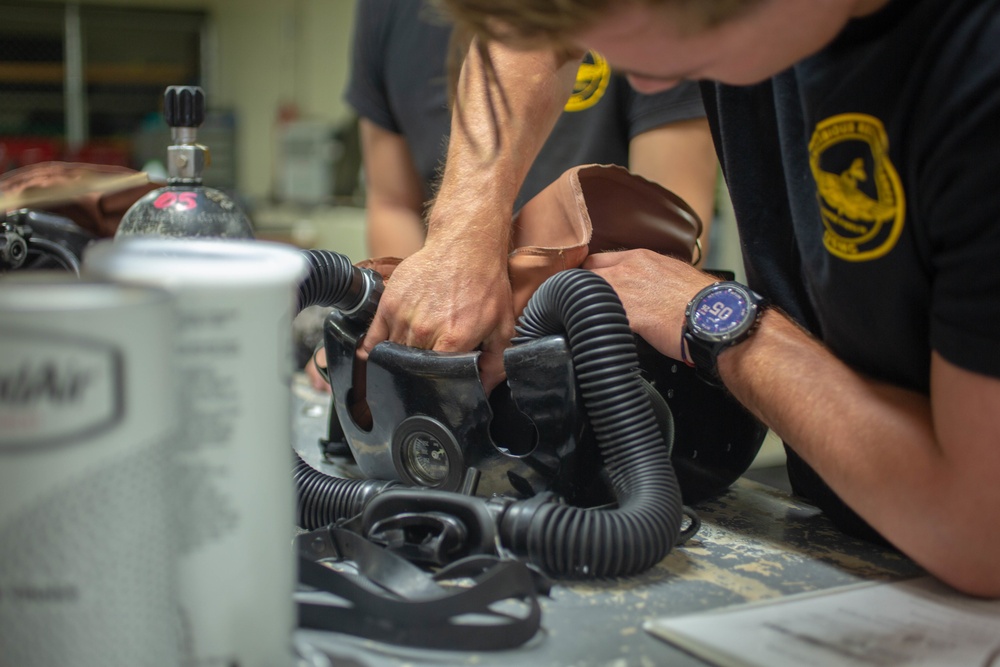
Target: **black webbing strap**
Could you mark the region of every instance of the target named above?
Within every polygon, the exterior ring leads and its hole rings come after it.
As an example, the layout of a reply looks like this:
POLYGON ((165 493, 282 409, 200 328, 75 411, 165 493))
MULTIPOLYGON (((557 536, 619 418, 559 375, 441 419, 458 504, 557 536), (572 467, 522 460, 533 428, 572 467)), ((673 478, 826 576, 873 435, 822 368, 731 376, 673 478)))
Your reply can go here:
POLYGON ((332 526, 299 536, 299 579, 301 584, 335 596, 339 600, 298 602, 299 627, 338 632, 401 645, 428 648, 462 650, 498 650, 516 647, 530 640, 540 628, 541 612, 537 594, 548 594, 548 581, 521 561, 478 555, 458 561, 432 575, 400 557, 345 529, 332 526), (357 574, 333 569, 316 560, 349 561, 357 570, 357 574), (522 603, 505 603, 511 612, 491 607, 508 599, 522 603), (458 579, 468 580, 450 585, 438 583, 458 579), (526 615, 510 613, 524 607, 528 608, 526 615))

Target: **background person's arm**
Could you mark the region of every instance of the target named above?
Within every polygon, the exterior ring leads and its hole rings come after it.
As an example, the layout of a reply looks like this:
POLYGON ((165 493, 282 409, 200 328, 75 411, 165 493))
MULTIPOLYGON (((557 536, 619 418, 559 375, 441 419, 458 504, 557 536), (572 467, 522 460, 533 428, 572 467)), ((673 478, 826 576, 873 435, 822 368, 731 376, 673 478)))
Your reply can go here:
MULTIPOLYGON (((424 194, 410 151, 404 138, 400 135, 389 131, 362 117, 359 121, 363 164, 366 186, 366 208, 365 213, 368 257, 407 257, 423 245, 424 231, 422 216, 424 194)), ((320 391, 330 392, 330 386, 315 368, 315 364, 326 367, 325 349, 319 349, 306 364, 304 370, 312 387, 320 391)), ((349 258, 354 262, 366 258, 349 258)))
POLYGON ((380 127, 363 117, 359 122, 366 192, 366 231, 369 257, 394 257, 405 258, 420 249, 424 240, 424 226, 422 218, 424 203, 424 192, 411 153, 404 137, 380 127))
POLYGON ((702 249, 702 262, 707 255, 710 229, 714 217, 717 173, 717 160, 708 123, 703 117, 666 124, 636 135, 630 142, 629 170, 659 184, 676 193, 692 207, 703 223, 703 230, 700 238, 702 249))

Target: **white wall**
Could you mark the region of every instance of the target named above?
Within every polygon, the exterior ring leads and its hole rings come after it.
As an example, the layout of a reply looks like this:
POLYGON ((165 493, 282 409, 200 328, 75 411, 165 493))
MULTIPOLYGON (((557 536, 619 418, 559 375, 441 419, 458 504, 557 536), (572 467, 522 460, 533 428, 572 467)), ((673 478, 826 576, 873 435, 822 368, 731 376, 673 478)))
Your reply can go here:
POLYGON ((215 19, 214 31, 218 46, 214 80, 209 83, 211 104, 236 109, 239 118, 238 144, 240 155, 239 185, 242 193, 252 198, 266 198, 272 193, 275 152, 274 130, 279 108, 292 103, 303 116, 338 123, 344 121, 349 113, 340 97, 346 82, 353 18, 353 2, 349 0, 207 0, 215 19))

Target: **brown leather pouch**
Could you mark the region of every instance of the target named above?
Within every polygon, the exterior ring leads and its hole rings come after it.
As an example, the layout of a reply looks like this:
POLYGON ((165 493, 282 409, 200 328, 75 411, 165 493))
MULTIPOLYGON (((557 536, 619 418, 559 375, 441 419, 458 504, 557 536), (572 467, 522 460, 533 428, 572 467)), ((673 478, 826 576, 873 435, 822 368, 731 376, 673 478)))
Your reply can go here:
POLYGON ((530 297, 545 279, 562 270, 579 267, 588 255, 597 252, 643 248, 691 262, 699 259, 698 239, 702 230, 702 222, 688 204, 674 193, 619 166, 591 164, 571 168, 526 204, 515 218, 509 260, 515 314, 519 315, 530 297))
POLYGON ((114 236, 123 215, 133 203, 144 195, 160 186, 150 182, 147 174, 123 167, 69 162, 45 162, 22 167, 0 176, 0 199, 11 203, 10 209, 28 207, 46 211, 68 218, 84 229, 100 237, 114 236))

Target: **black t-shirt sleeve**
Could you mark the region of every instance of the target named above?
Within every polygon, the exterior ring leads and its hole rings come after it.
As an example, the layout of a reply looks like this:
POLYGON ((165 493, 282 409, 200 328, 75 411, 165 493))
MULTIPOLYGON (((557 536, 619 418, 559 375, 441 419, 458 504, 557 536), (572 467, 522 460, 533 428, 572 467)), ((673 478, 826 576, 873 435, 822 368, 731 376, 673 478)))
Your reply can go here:
POLYGON ((925 217, 932 275, 930 345, 954 365, 1000 378, 1000 196, 995 179, 1000 168, 1000 62, 994 46, 1000 42, 1000 13, 983 11, 984 19, 965 24, 974 28, 960 41, 965 47, 939 60, 926 89, 935 102, 926 105, 928 112, 918 118, 921 128, 920 159, 914 162, 919 172, 912 175, 916 187, 915 200, 925 217))
POLYGON ((628 128, 628 140, 632 139, 636 136, 652 129, 666 124, 705 117, 706 114, 698 84, 694 82, 684 82, 664 92, 653 94, 642 94, 630 89, 630 98, 627 112, 628 128))
POLYGON ((391 23, 389 16, 392 9, 392 0, 359 0, 356 4, 356 9, 352 51, 348 84, 343 98, 360 116, 393 133, 400 134, 401 130, 391 111, 385 77, 385 58, 391 23))

